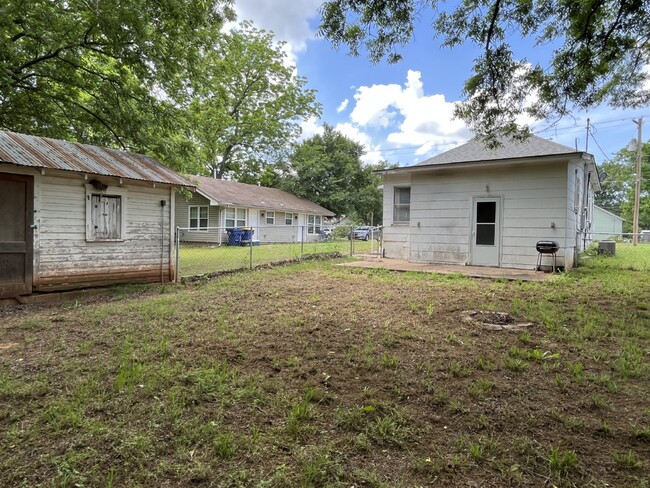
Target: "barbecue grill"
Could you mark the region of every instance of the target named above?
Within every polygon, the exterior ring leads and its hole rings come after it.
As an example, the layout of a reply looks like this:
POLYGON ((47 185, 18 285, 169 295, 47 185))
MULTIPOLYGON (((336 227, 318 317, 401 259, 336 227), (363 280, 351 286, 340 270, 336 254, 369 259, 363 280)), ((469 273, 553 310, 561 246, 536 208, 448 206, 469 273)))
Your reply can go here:
POLYGON ((550 254, 553 258, 553 262, 552 269, 554 274, 557 266, 556 263, 556 254, 560 248, 558 242, 554 241, 547 240, 537 241, 536 248, 538 252, 538 256, 537 260, 536 271, 541 269, 542 259, 545 254, 550 254))

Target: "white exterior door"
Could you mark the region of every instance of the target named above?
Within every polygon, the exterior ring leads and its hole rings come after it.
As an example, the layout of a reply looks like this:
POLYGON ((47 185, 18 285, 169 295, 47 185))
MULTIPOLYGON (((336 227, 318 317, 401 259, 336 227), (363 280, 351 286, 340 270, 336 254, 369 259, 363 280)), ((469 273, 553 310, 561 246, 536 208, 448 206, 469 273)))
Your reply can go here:
POLYGON ((500 231, 501 199, 497 197, 495 198, 474 198, 473 203, 472 231, 471 238, 471 264, 481 266, 500 266, 500 231))

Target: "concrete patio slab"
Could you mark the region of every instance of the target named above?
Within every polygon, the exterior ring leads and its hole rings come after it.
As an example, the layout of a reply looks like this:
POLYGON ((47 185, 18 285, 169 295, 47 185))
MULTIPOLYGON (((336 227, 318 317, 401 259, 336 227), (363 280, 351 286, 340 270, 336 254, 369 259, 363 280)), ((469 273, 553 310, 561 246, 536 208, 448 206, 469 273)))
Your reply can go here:
POLYGON ((459 265, 437 264, 412 263, 405 260, 382 258, 369 255, 358 255, 362 260, 358 261, 348 262, 337 265, 341 266, 378 269, 386 269, 394 271, 407 271, 427 273, 450 274, 462 274, 470 277, 481 278, 499 279, 529 281, 541 282, 554 279, 558 274, 547 273, 540 271, 503 268, 459 265))

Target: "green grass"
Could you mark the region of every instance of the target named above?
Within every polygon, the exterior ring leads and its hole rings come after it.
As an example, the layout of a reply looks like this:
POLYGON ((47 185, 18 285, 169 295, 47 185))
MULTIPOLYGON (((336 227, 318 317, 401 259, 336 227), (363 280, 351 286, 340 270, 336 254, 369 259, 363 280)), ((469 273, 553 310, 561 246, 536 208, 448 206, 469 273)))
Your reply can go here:
POLYGON ((355 240, 352 244, 346 239, 335 239, 330 241, 298 243, 264 244, 251 247, 209 245, 205 244, 181 243, 179 261, 180 276, 186 277, 218 272, 253 268, 262 265, 292 260, 298 260, 303 256, 322 253, 339 253, 343 255, 366 253, 372 250, 377 253, 378 243, 355 240))
POLYGON ((94 302, 36 308, 22 307, 2 315, 0 334, 0 486, 111 486, 338 487, 467 486, 478 482, 485 486, 649 486, 647 452, 650 441, 650 372, 648 368, 650 272, 587 265, 548 282, 507 282, 339 267, 336 262, 321 260, 229 275, 188 285, 121 289, 94 302), (504 311, 534 325, 522 332, 478 330, 462 320, 462 310, 504 311))
POLYGON ((642 271, 650 271, 650 243, 640 243, 635 247, 631 243, 617 242, 616 247, 615 256, 597 255, 597 244, 591 247, 585 255, 581 257, 580 266, 596 269, 616 269, 642 271))

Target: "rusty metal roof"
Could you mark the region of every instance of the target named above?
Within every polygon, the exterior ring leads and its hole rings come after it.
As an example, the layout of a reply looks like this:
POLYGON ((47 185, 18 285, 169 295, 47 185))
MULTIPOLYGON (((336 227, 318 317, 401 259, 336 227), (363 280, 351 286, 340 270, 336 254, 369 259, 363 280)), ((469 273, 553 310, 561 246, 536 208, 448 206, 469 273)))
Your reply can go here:
POLYGON ((187 175, 188 180, 196 182, 199 193, 223 206, 236 206, 289 212, 318 214, 326 216, 335 216, 333 212, 313 202, 276 188, 272 188, 194 175, 187 175))
POLYGON ((179 186, 190 187, 194 186, 182 177, 153 158, 145 155, 78 143, 28 135, 10 132, 0 131, 0 163, 8 163, 26 167, 45 168, 83 173, 95 175, 117 177, 150 182, 163 183, 179 186))

